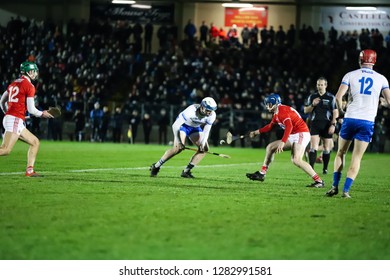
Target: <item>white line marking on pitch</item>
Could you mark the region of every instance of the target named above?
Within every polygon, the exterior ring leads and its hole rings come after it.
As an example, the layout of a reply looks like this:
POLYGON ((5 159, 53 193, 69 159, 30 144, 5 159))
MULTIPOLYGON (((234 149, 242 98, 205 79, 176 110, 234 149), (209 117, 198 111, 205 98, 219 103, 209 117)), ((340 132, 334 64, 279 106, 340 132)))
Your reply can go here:
MULTIPOLYGON (((44 174, 61 173, 82 173, 108 171, 132 170, 147 170, 151 167, 129 167, 127 168, 105 168, 85 169, 73 170, 51 171, 43 171, 38 173, 40 173, 44 174)), ((242 166, 255 165, 259 165, 259 163, 241 163, 239 164, 228 164, 206 165, 200 165, 196 167, 198 168, 229 167, 242 166)), ((1 172, 0 176, 15 175, 20 175, 25 173, 23 172, 1 172)), ((178 166, 164 166, 163 168, 165 169, 170 168, 181 168, 178 166)))

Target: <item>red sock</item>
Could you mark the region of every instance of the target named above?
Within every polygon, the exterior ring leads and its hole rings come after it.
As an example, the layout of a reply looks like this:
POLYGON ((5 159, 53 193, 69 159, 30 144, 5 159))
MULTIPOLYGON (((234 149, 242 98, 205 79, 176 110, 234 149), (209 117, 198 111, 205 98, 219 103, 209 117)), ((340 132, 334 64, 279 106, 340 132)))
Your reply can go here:
POLYGON ((318 174, 316 174, 312 177, 314 181, 322 181, 318 174))
POLYGON ((263 165, 261 169, 261 173, 264 174, 266 174, 268 169, 268 167, 264 165, 263 165))
POLYGON ((26 174, 27 172, 29 174, 34 172, 34 170, 33 166, 28 166, 26 170, 26 174))

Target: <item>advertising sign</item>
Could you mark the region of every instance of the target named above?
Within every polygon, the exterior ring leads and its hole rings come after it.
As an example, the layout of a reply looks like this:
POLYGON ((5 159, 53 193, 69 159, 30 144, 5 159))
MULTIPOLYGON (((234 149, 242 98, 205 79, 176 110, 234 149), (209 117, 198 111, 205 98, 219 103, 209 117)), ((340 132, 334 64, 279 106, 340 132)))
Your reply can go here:
POLYGON ((348 10, 344 7, 322 7, 321 10, 321 26, 325 29, 329 29, 333 26, 336 30, 345 31, 353 31, 355 30, 359 32, 362 28, 371 30, 372 29, 378 29, 383 34, 387 34, 390 30, 390 8, 379 8, 379 7, 375 10, 348 10))
POLYGON ((172 24, 174 21, 174 5, 152 5, 152 9, 142 9, 134 8, 129 5, 101 4, 91 4, 91 18, 100 18, 114 20, 128 20, 132 22, 146 22, 149 20, 153 23, 161 23, 172 24))
POLYGON ((258 27, 262 27, 267 25, 268 13, 268 7, 254 7, 252 8, 225 8, 225 26, 231 26, 236 23, 237 27, 243 27, 246 23, 250 28, 255 23, 258 27))

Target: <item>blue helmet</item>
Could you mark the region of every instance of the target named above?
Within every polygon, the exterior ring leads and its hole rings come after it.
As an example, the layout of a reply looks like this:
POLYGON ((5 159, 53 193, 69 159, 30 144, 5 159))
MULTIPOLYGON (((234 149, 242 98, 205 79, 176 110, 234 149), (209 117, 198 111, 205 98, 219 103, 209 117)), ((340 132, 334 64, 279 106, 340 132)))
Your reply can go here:
POLYGON ((268 104, 277 105, 281 104, 281 99, 279 95, 277 94, 271 94, 264 99, 264 104, 266 105, 268 104))

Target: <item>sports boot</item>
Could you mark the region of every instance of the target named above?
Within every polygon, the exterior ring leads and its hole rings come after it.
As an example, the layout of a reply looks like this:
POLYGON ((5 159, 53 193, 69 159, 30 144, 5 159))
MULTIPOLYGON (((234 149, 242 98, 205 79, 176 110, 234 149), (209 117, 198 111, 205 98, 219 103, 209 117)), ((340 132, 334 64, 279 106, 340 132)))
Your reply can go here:
POLYGON ((152 177, 156 177, 160 170, 160 167, 155 167, 155 164, 152 164, 150 168, 150 176, 152 177))
POLYGON ((338 188, 333 186, 325 195, 329 197, 331 197, 338 194, 338 188))
POLYGON ((25 175, 27 177, 44 177, 44 176, 40 174, 33 171, 33 172, 28 173, 27 171, 25 175))
POLYGON ((246 173, 246 177, 250 179, 251 180, 264 181, 265 179, 265 174, 263 174, 258 171, 257 171, 253 173, 246 173))
POLYGON ((185 172, 184 169, 181 174, 181 177, 186 178, 196 178, 192 175, 191 171, 189 171, 185 172))
POLYGON ((324 185, 324 181, 316 181, 311 184, 306 186, 306 187, 313 188, 323 188, 325 184, 324 185))
POLYGON ((347 198, 347 199, 351 198, 350 194, 348 193, 350 192, 343 192, 341 197, 343 198, 347 198))

